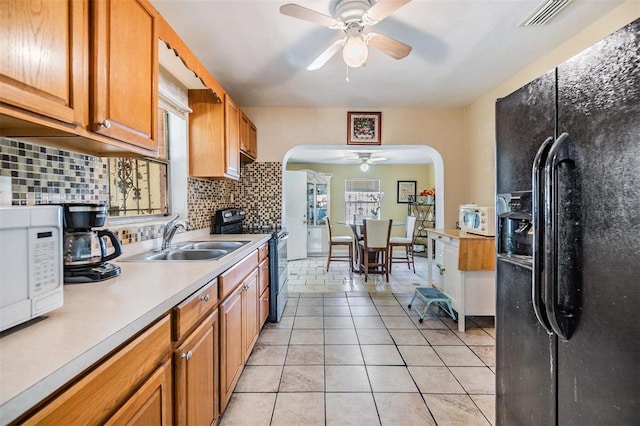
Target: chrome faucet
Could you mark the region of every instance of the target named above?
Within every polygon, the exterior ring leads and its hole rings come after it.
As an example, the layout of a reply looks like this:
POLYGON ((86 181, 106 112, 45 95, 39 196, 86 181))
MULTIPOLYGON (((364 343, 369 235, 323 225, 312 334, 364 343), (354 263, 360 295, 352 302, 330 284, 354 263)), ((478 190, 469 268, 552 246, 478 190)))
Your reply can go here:
POLYGON ((163 239, 161 249, 164 250, 170 247, 172 239, 179 228, 183 228, 185 231, 189 230, 188 224, 183 221, 177 221, 179 215, 176 215, 166 223, 163 234, 163 239))

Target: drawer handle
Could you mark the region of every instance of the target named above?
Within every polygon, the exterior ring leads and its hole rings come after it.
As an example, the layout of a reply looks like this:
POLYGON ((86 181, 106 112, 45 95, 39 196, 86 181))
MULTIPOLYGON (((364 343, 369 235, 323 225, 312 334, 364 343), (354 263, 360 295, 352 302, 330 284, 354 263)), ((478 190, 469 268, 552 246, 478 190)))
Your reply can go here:
POLYGON ((210 299, 210 297, 207 293, 206 295, 200 296, 199 300, 202 302, 208 302, 210 299))
POLYGON ((181 358, 186 359, 187 361, 191 359, 192 355, 192 351, 188 351, 187 353, 183 353, 181 354, 181 358))
POLYGON ((110 120, 106 119, 105 120, 98 123, 98 126, 102 126, 108 129, 111 127, 111 123, 110 120))

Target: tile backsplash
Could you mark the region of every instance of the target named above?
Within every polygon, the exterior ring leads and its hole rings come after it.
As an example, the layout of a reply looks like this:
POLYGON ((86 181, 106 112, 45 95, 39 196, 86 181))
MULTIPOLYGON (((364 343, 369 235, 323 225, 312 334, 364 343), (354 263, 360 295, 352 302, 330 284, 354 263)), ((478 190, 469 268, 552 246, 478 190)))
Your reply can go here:
POLYGON ((57 203, 66 201, 87 202, 108 202, 108 173, 100 158, 77 153, 4 138, 0 138, 1 176, 11 176, 12 184, 12 205, 19 205, 57 203))
MULTIPOLYGON (((100 158, 73 152, 0 137, 0 176, 11 176, 12 205, 42 204, 64 202, 108 202, 109 180, 107 170, 100 158)), ((282 164, 278 162, 260 163, 242 163, 240 181, 188 178, 188 221, 193 229, 211 228, 211 215, 218 209, 230 207, 244 208, 247 214, 244 224, 251 225, 257 224, 266 225, 281 222, 282 198, 282 164)), ((161 237, 162 225, 137 225, 118 227, 117 233, 123 244, 127 244, 161 237)))

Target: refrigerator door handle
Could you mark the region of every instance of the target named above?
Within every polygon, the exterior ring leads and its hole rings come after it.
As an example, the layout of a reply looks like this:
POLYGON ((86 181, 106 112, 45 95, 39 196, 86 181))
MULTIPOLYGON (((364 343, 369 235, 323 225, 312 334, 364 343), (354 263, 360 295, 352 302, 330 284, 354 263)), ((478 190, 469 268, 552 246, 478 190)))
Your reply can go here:
POLYGON ((553 143, 554 139, 550 136, 541 145, 538 150, 534 159, 532 170, 532 213, 533 235, 532 243, 533 261, 532 284, 532 303, 535 315, 538 321, 548 334, 552 335, 553 331, 547 316, 546 311, 542 307, 543 304, 542 285, 544 278, 543 252, 544 246, 544 215, 541 209, 543 205, 543 197, 544 179, 543 169, 549 150, 553 143))
MULTIPOLYGON (((545 250, 544 269, 545 282, 544 295, 544 301, 549 321, 554 332, 564 340, 568 340, 573 332, 575 320, 574 309, 571 302, 576 300, 577 295, 572 293, 577 287, 576 283, 569 282, 574 278, 570 273, 570 268, 575 268, 576 256, 572 256, 567 253, 560 253, 559 247, 561 243, 566 247, 567 241, 567 235, 571 235, 572 229, 562 229, 562 235, 563 241, 560 241, 560 231, 559 220, 566 219, 561 215, 560 195, 566 203, 561 207, 565 210, 570 203, 569 193, 560 194, 560 167, 567 171, 575 170, 575 161, 566 155, 571 139, 567 133, 562 133, 550 148, 544 167, 544 213, 545 217, 544 246, 545 250), (559 266, 561 262, 565 268, 562 277, 564 284, 559 290, 559 266)), ((577 226, 579 221, 576 221, 571 227, 577 226)))

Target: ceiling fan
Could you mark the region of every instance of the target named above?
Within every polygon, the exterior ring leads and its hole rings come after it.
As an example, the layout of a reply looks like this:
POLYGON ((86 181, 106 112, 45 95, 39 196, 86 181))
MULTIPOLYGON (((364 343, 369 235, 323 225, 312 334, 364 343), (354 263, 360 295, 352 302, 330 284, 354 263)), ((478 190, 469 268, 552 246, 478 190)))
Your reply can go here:
POLYGON ((375 25, 412 0, 380 0, 371 6, 371 0, 339 0, 335 8, 334 17, 329 16, 296 4, 286 4, 280 7, 280 12, 285 15, 319 24, 334 29, 343 30, 344 36, 335 42, 315 59, 307 68, 307 70, 316 70, 320 68, 341 49, 343 50, 343 59, 349 67, 357 68, 364 64, 368 56, 368 45, 396 59, 401 59, 407 56, 411 50, 411 46, 387 36, 373 32, 363 33, 365 26, 375 25))
POLYGON ((373 163, 382 161, 386 161, 388 159, 385 157, 372 157, 372 153, 361 152, 354 155, 346 158, 349 160, 356 160, 360 161, 360 170, 364 172, 368 171, 369 165, 373 163))

